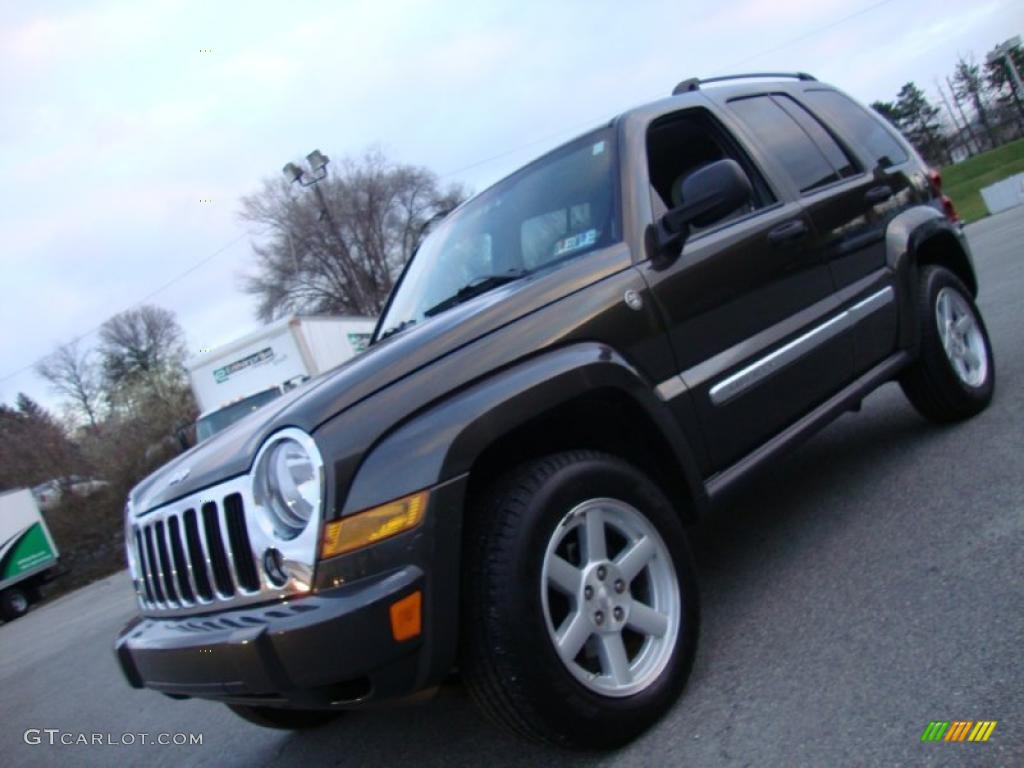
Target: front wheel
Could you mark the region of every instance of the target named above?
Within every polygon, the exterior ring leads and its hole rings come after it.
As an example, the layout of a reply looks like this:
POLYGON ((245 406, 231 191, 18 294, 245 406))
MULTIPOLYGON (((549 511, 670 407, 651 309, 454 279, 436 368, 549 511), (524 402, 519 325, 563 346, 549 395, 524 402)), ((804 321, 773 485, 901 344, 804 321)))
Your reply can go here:
POLYGON ((963 420, 985 409, 994 395, 995 369, 990 340, 983 319, 968 290, 952 272, 942 267, 927 266, 921 272, 916 296, 920 342, 918 360, 901 376, 900 383, 909 400, 920 413, 930 420, 942 423, 963 420))
POLYGON ((11 587, 0 593, 0 616, 6 621, 11 621, 24 615, 28 610, 30 602, 28 596, 22 588, 18 587, 11 587))
POLYGON ((611 748, 629 741, 657 720, 679 696, 692 666, 698 634, 698 598, 694 568, 679 517, 660 489, 638 470, 614 456, 574 450, 527 463, 485 494, 471 519, 463 597, 462 669, 471 697, 489 718, 527 738, 577 748, 611 748))

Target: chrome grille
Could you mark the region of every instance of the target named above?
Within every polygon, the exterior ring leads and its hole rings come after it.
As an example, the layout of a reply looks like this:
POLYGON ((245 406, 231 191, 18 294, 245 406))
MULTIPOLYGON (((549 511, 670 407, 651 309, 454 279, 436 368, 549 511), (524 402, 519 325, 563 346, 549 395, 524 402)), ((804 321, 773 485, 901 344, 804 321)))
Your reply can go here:
POLYGON ((243 602, 247 598, 260 596, 262 588, 271 586, 261 584, 259 568, 250 541, 245 518, 245 499, 238 489, 218 497, 207 492, 204 499, 187 499, 147 514, 132 522, 129 540, 132 572, 141 606, 148 611, 183 611, 226 601, 243 602))
MULTIPOLYGON (((125 539, 128 563, 143 615, 164 618, 187 617, 305 595, 311 591, 322 529, 322 514, 318 514, 299 534, 289 540, 279 537, 267 510, 261 509, 253 492, 253 477, 247 474, 231 478, 154 509, 145 507, 146 499, 130 499, 126 507, 125 539), (283 584, 270 580, 262 563, 270 549, 284 562, 287 578, 283 584), (133 505, 140 503, 138 515, 133 505)), ((263 453, 279 439, 292 439, 303 445, 315 461, 319 475, 321 500, 325 489, 323 461, 311 436, 295 428, 286 428, 267 438, 252 464, 258 468, 263 453)))

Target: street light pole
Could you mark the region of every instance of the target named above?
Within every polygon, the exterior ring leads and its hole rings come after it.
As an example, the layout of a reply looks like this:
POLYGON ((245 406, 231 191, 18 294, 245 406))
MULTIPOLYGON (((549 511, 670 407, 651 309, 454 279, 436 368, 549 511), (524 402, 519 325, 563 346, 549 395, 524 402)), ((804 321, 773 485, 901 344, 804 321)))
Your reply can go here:
POLYGON ((375 310, 373 303, 368 300, 363 282, 350 257, 340 230, 337 226, 325 199, 322 189, 318 186, 318 182, 326 178, 329 157, 315 149, 305 157, 313 173, 309 173, 290 161, 281 170, 292 183, 297 182, 304 187, 312 187, 320 207, 320 219, 327 222, 329 232, 337 240, 339 247, 339 257, 345 265, 348 279, 354 288, 360 305, 358 310, 363 314, 372 314, 375 310))
POLYGON ((1024 86, 1012 56, 1012 52, 1021 46, 1021 37, 1018 35, 1005 41, 990 52, 986 57, 987 63, 993 63, 1001 58, 1003 63, 1011 78, 1011 92, 1022 118, 1024 118, 1024 105, 1021 100, 1021 94, 1024 94, 1024 86))

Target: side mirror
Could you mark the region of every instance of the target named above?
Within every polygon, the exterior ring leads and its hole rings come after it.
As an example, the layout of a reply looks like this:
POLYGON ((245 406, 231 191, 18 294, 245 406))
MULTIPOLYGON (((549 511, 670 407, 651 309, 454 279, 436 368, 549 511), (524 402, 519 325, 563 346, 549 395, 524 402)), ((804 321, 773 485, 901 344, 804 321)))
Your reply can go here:
POLYGON ((684 180, 682 188, 682 205, 667 212, 656 225, 657 253, 671 258, 677 257, 681 251, 691 225, 706 226, 720 220, 751 200, 752 188, 749 179, 737 162, 731 159, 724 159, 712 163, 694 172, 684 180))
POLYGON ((184 452, 196 444, 196 431, 194 422, 180 422, 175 428, 174 436, 181 451, 184 452))

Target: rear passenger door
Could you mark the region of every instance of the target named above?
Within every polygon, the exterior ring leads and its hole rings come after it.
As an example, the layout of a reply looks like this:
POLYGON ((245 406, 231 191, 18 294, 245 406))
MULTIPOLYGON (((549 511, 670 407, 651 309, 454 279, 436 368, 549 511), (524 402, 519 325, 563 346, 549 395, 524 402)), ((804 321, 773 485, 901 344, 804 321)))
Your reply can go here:
POLYGON ((826 139, 850 162, 855 172, 831 195, 810 205, 819 239, 818 247, 827 252, 838 289, 850 296, 859 309, 853 329, 856 373, 861 373, 891 354, 897 346, 898 312, 895 297, 894 275, 887 265, 886 233, 892 219, 915 203, 915 191, 911 178, 913 163, 907 152, 879 117, 840 92, 815 86, 794 95, 807 110, 808 119, 820 124, 828 133, 826 139))
POLYGON ((772 158, 783 157, 787 149, 783 133, 794 125, 804 135, 806 148, 802 162, 818 170, 794 179, 794 185, 815 227, 807 245, 822 262, 827 264, 845 308, 856 305, 857 309, 843 319, 841 338, 849 344, 852 357, 850 379, 890 354, 896 343, 896 306, 891 271, 886 268, 885 219, 880 210, 890 206, 895 196, 895 181, 889 180, 880 168, 876 174, 868 172, 850 149, 841 145, 825 125, 789 94, 774 93, 730 100, 729 105, 741 118, 750 132, 767 147, 772 158))

